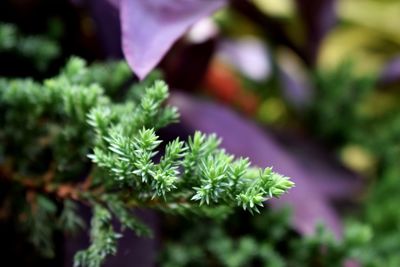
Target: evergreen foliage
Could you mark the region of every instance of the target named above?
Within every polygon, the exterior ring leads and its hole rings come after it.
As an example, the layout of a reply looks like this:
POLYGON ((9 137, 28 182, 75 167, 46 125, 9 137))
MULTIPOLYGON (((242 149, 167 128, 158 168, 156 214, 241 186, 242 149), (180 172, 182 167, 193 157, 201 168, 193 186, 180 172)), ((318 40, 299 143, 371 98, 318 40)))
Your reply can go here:
POLYGON ((238 205, 251 212, 258 212, 264 201, 282 195, 294 185, 288 178, 274 172, 269 168, 261 170, 250 167, 249 159, 236 159, 219 147, 220 141, 216 134, 207 135, 197 132, 186 141, 175 139, 164 145, 156 133, 158 129, 178 120, 177 109, 165 104, 168 94, 168 87, 163 81, 157 80, 139 94, 128 92, 123 96, 117 94, 118 89, 128 81, 130 73, 126 63, 114 63, 108 67, 97 65, 88 67, 84 61, 78 58, 72 58, 59 75, 39 83, 29 79, 0 79, 0 125, 0 174, 1 180, 16 190, 8 196, 18 204, 12 212, 16 224, 22 225, 30 240, 44 256, 52 257, 53 251, 53 233, 58 230, 73 232, 84 226, 77 212, 76 202, 91 206, 93 213, 90 228, 91 246, 75 255, 75 266, 99 267, 108 255, 116 254, 117 240, 122 234, 110 224, 113 217, 119 220, 124 228, 130 229, 141 235, 149 235, 149 229, 132 214, 132 209, 140 207, 153 209, 173 214, 194 214, 214 218, 222 218, 238 205), (162 145, 166 146, 164 154, 159 153, 162 145))
POLYGON ((160 258, 160 265, 166 267, 205 266, 222 267, 239 267, 254 266, 277 267, 291 267, 344 266, 345 262, 359 257, 365 252, 364 248, 371 239, 371 230, 366 226, 355 223, 349 223, 342 241, 339 241, 325 228, 321 224, 314 235, 307 237, 300 236, 292 231, 289 223, 290 211, 286 209, 277 212, 269 210, 258 215, 250 217, 245 214, 236 213, 232 215, 223 223, 198 221, 184 221, 179 224, 171 226, 175 235, 171 235, 165 243, 165 247, 160 258), (187 229, 183 226, 191 223, 191 229, 187 229), (245 224, 246 228, 241 226, 245 224), (182 231, 177 229, 186 229, 182 231))
POLYGON ((363 169, 357 169, 368 178, 369 186, 364 198, 363 210, 354 219, 361 220, 372 232, 371 241, 358 249, 361 251, 356 258, 365 266, 371 267, 386 266, 400 266, 400 258, 397 252, 400 248, 398 241, 400 237, 398 230, 400 223, 400 216, 398 210, 400 183, 399 184, 400 169, 398 160, 400 156, 399 138, 400 134, 400 112, 398 104, 400 97, 398 91, 380 90, 374 90, 377 85, 376 78, 369 76, 356 75, 350 63, 344 63, 336 69, 317 73, 316 84, 318 88, 315 99, 310 109, 309 124, 315 132, 326 139, 334 140, 339 150, 345 150, 347 146, 351 146, 359 155, 348 160, 357 161, 358 157, 367 162, 363 169), (331 123, 323 123, 327 121, 331 123))
POLYGON ((26 36, 19 32, 19 31, 13 24, 0 23, 0 53, 9 53, 26 58, 32 61, 36 68, 42 71, 45 70, 52 61, 59 56, 60 52, 59 47, 55 41, 48 38, 44 36, 26 36))

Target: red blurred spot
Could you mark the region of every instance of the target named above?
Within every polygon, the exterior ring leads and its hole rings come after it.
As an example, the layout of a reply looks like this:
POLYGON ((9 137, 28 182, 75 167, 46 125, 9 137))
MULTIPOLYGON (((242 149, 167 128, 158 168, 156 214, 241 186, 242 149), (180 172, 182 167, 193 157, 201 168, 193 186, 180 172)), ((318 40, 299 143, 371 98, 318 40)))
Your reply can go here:
POLYGON ((215 97, 219 100, 227 104, 239 107, 241 111, 242 111, 248 115, 253 115, 257 110, 260 102, 257 96, 253 93, 247 90, 242 86, 239 75, 226 65, 222 63, 217 61, 213 61, 210 66, 205 76, 204 81, 205 91, 209 94, 215 97))

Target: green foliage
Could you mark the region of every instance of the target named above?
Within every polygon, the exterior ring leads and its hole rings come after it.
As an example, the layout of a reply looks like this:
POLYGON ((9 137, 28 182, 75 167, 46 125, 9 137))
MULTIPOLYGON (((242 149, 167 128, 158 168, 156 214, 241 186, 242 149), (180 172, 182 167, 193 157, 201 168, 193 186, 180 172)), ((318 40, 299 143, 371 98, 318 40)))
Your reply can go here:
POLYGON ((46 37, 42 36, 26 36, 22 35, 14 25, 8 24, 0 23, 0 53, 12 53, 29 59, 33 62, 37 69, 41 70, 41 71, 45 70, 52 61, 59 56, 60 52, 59 47, 54 41, 46 37))
POLYGON ((400 134, 400 112, 398 104, 400 97, 397 91, 372 90, 376 85, 370 77, 355 76, 350 64, 344 64, 337 69, 319 74, 316 85, 318 90, 310 112, 309 123, 313 128, 315 133, 331 140, 337 140, 336 145, 340 148, 350 145, 356 146, 370 154, 372 158, 368 163, 369 171, 365 173, 369 180, 369 188, 363 199, 365 201, 362 214, 358 215, 362 221, 369 229, 373 229, 373 235, 370 243, 359 248, 358 259, 366 266, 399 266, 400 259, 397 255, 400 248, 398 229, 400 222, 400 215, 398 210, 400 183, 399 184, 400 171, 398 160, 400 156, 399 138, 400 134))
MULTIPOLYGON (((314 237, 298 237, 291 232, 290 227, 282 227, 278 230, 272 226, 271 218, 265 218, 263 226, 259 230, 249 227, 249 222, 243 222, 243 218, 231 217, 229 221, 240 220, 242 226, 247 232, 238 234, 237 229, 233 231, 228 225, 217 226, 217 230, 207 230, 212 232, 212 242, 207 238, 205 233, 195 235, 203 231, 196 228, 185 237, 169 241, 165 249, 163 260, 166 266, 195 266, 195 260, 200 266, 343 266, 344 262, 354 259, 364 266, 370 267, 387 266, 400 266, 399 247, 399 234, 400 216, 398 209, 400 185, 399 181, 400 173, 399 163, 400 153, 399 139, 400 133, 400 115, 399 105, 400 95, 396 87, 378 88, 375 76, 355 74, 352 63, 347 62, 332 70, 318 70, 314 78, 314 97, 304 115, 303 128, 309 130, 323 142, 336 150, 343 163, 353 168, 352 161, 362 160, 364 169, 354 166, 355 171, 360 171, 365 178, 366 189, 364 193, 353 197, 359 209, 352 209, 350 214, 342 214, 344 218, 352 222, 345 225, 345 233, 342 241, 336 241, 326 228, 320 227, 314 237), (239 248, 242 241, 257 248, 257 253, 249 253, 243 248, 239 248), (275 232, 287 233, 279 238, 285 242, 273 242, 268 238, 275 232), (343 158, 343 152, 349 147, 360 149, 354 154, 343 158), (197 244, 217 243, 211 249, 211 245, 191 245, 188 240, 196 240, 197 244), (278 259, 272 263, 264 259, 262 253, 269 254, 268 259, 278 259)), ((206 230, 215 227, 207 224, 206 230)), ((284 226, 285 222, 281 221, 277 225, 284 226)), ((261 216, 254 216, 255 221, 261 216)))
POLYGON ((76 216, 77 211, 78 213, 78 208, 75 202, 72 201, 68 199, 67 199, 63 201, 63 207, 62 212, 59 217, 59 224, 58 222, 59 227, 63 232, 72 234, 76 234, 77 230, 82 229, 86 226, 84 222, 80 217, 76 216))
POLYGON ((117 239, 121 237, 121 235, 115 232, 111 223, 112 216, 108 209, 102 207, 97 204, 94 208, 94 214, 91 223, 91 229, 90 233, 91 241, 92 242, 89 248, 83 251, 79 251, 75 256, 74 262, 74 266, 82 266, 93 267, 100 266, 104 261, 107 255, 116 253, 117 239))
POLYGON ((365 119, 365 114, 362 109, 362 104, 366 99, 367 95, 371 93, 375 82, 374 77, 366 77, 362 76, 358 77, 352 72, 352 64, 349 62, 345 62, 336 69, 329 71, 318 71, 315 77, 315 94, 309 110, 308 118, 311 127, 316 133, 324 138, 333 140, 337 142, 342 142, 352 136, 354 131, 360 130, 365 119))
POLYGON ((5 126, 0 129, 1 159, 0 165, 4 171, 4 178, 16 186, 21 187, 21 193, 15 198, 23 199, 23 193, 38 196, 29 199, 25 206, 30 212, 28 231, 32 237, 32 242, 47 256, 51 256, 53 231, 60 230, 73 232, 83 225, 74 202, 87 204, 94 209, 90 228, 91 244, 87 250, 81 251, 75 256, 75 266, 99 267, 107 256, 117 252, 117 241, 121 234, 114 229, 111 223, 113 217, 120 221, 123 227, 130 229, 141 235, 150 235, 150 230, 133 215, 132 209, 140 207, 150 208, 172 214, 208 216, 215 219, 222 218, 239 206, 252 212, 266 200, 280 196, 294 185, 288 178, 273 172, 270 167, 263 171, 251 168, 248 159, 236 159, 219 147, 220 140, 214 135, 207 135, 197 132, 187 142, 176 139, 164 145, 155 131, 178 120, 177 109, 164 104, 168 94, 168 86, 163 82, 158 80, 141 92, 141 96, 128 92, 121 96, 117 89, 126 84, 130 78, 126 63, 113 63, 108 67, 97 65, 88 67, 84 61, 78 58, 72 58, 59 75, 40 83, 27 79, 0 80, 0 123, 5 126), (163 146, 165 153, 159 155, 163 146))
POLYGON ((336 240, 331 233, 321 225, 313 236, 305 237, 300 236, 291 230, 289 223, 290 214, 289 210, 275 211, 267 210, 260 214, 250 217, 245 214, 235 214, 229 217, 225 223, 215 223, 200 221, 194 221, 173 224, 168 227, 176 230, 177 236, 170 236, 166 242, 165 247, 160 259, 161 266, 168 267, 201 266, 224 267, 266 266, 271 267, 292 267, 343 266, 344 262, 353 259, 358 259, 371 239, 371 231, 369 227, 354 223, 349 224, 342 241, 336 240), (190 229, 177 231, 177 229, 184 229, 187 224, 191 225, 190 229))
POLYGON ((40 252, 46 257, 54 257, 53 244, 53 232, 55 229, 55 225, 49 225, 48 222, 56 219, 56 215, 57 209, 55 203, 49 199, 42 195, 38 195, 34 204, 30 207, 27 206, 26 208, 27 219, 22 225, 29 234, 29 240, 35 247, 40 248, 40 252))

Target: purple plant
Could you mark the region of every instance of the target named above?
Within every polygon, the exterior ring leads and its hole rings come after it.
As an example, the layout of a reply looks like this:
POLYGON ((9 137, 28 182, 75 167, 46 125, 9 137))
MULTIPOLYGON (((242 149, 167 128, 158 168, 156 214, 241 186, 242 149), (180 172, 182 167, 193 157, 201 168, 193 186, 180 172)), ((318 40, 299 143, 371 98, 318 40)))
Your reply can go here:
POLYGON ((226 0, 120 0, 110 0, 111 4, 119 10, 122 33, 122 46, 125 57, 130 66, 140 79, 143 79, 160 61, 176 41, 187 31, 189 27, 202 18, 211 14, 226 4, 226 0))

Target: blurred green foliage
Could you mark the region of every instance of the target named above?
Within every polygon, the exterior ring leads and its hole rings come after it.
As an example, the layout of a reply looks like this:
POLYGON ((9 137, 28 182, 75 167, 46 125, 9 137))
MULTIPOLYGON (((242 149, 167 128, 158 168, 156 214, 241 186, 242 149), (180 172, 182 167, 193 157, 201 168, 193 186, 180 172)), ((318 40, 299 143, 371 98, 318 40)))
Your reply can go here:
POLYGON ((26 58, 32 61, 32 62, 39 71, 44 71, 48 68, 50 63, 60 56, 60 48, 56 41, 51 39, 46 36, 27 36, 18 31, 18 30, 14 25, 10 24, 0 23, 0 53, 7 53, 26 58))
POLYGON ((161 265, 166 267, 199 266, 243 267, 248 266, 289 267, 342 266, 347 260, 358 259, 363 252, 364 246, 370 242, 372 233, 369 227, 356 223, 349 223, 342 241, 337 241, 321 224, 313 237, 303 237, 292 231, 290 225, 290 209, 284 209, 278 212, 265 210, 261 214, 251 218, 243 214, 236 214, 229 217, 227 223, 221 224, 200 221, 186 221, 174 224, 175 234, 166 241, 166 247, 160 259, 161 265), (190 225, 189 229, 186 225, 190 225))

